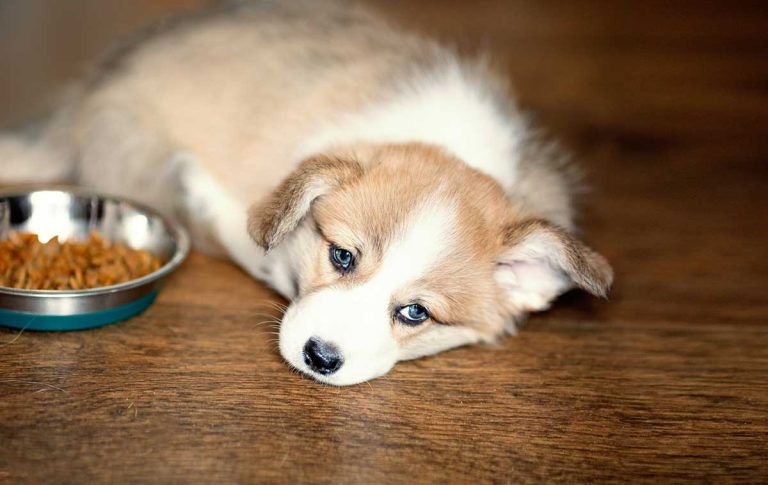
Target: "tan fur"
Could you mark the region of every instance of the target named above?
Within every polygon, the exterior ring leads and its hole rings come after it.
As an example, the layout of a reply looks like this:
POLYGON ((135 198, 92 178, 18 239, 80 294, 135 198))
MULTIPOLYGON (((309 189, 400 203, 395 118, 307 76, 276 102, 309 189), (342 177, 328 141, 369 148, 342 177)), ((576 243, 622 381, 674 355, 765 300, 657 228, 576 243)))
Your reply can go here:
POLYGON ((303 200, 310 196, 314 198, 338 188, 360 176, 363 168, 357 163, 328 157, 318 156, 303 162, 273 193, 266 202, 252 207, 249 217, 249 232, 257 243, 267 250, 282 240, 290 231, 294 230, 309 208, 313 200, 303 200))
MULTIPOLYGON (((501 295, 494 282, 495 259, 504 247, 503 229, 509 220, 523 218, 521 210, 513 206, 495 182, 435 147, 413 143, 405 145, 357 146, 340 152, 353 159, 342 161, 330 156, 306 162, 286 180, 269 201, 254 210, 252 231, 257 241, 268 247, 275 221, 293 220, 291 203, 301 199, 301 190, 319 178, 333 178, 338 184, 312 204, 312 215, 318 230, 317 244, 311 249, 315 254, 315 263, 304 276, 302 286, 305 292, 311 292, 332 284, 353 285, 368 280, 377 270, 381 259, 392 239, 397 237, 411 210, 425 200, 432 199, 456 206, 458 218, 457 239, 438 266, 426 277, 409 288, 402 288, 403 298, 411 298, 414 294, 427 296, 435 319, 443 324, 460 324, 474 327, 487 338, 497 335, 511 315, 505 314, 501 295), (340 276, 328 264, 328 241, 356 252, 358 265, 354 274, 340 276), (357 171, 360 166, 367 167, 362 175, 357 171)), ((398 326, 395 331, 405 339, 428 328, 404 329, 398 326)), ((437 247, 443 242, 435 241, 437 247)))
MULTIPOLYGON (((422 294, 436 321, 442 324, 457 324, 473 326, 489 337, 503 327, 506 316, 500 312, 499 294, 493 279, 494 258, 501 248, 500 224, 513 212, 508 201, 496 183, 435 147, 416 144, 396 146, 383 146, 368 150, 373 164, 364 176, 318 203, 313 212, 318 225, 332 238, 336 234, 354 234, 362 240, 368 259, 361 266, 360 278, 366 278, 375 273, 380 259, 393 238, 401 232, 400 224, 408 219, 408 213, 422 201, 430 199, 456 205, 458 215, 457 238, 444 257, 424 279, 402 289, 392 299, 407 300, 422 294)), ((428 329, 428 324, 414 329, 395 324, 393 328, 396 338, 403 341, 428 329)), ((437 248, 445 241, 434 241, 437 248)), ((348 284, 360 284, 353 280, 348 284)))
POLYGON ((544 233, 547 237, 551 237, 564 257, 564 263, 560 269, 568 275, 577 286, 588 291, 596 296, 605 297, 613 281, 613 272, 611 267, 603 257, 559 227, 546 220, 534 219, 511 225, 504 230, 504 241, 506 246, 512 247, 519 243, 527 236, 535 232, 544 233))
MULTIPOLYGON (((437 324, 464 325, 475 329, 483 340, 490 340, 500 333, 508 323, 522 317, 522 311, 507 304, 503 294, 494 282, 494 272, 504 252, 532 233, 539 231, 554 239, 556 245, 563 250, 567 263, 562 269, 577 285, 598 295, 604 295, 612 280, 611 268, 604 259, 557 226, 526 211, 526 204, 516 204, 508 198, 494 181, 434 146, 413 143, 397 145, 363 145, 341 148, 323 157, 306 162, 287 179, 271 199, 254 212, 252 234, 261 242, 270 240, 269 233, 275 222, 284 219, 293 220, 291 203, 301 199, 301 191, 319 178, 333 180, 329 187, 311 206, 311 216, 318 231, 314 247, 306 249, 315 254, 312 265, 303 276, 302 287, 307 294, 330 285, 356 285, 368 280, 378 269, 386 249, 401 232, 410 212, 422 202, 430 200, 456 207, 458 219, 455 239, 441 260, 426 277, 400 290, 402 299, 407 300, 418 294, 426 301, 437 324), (340 275, 328 263, 328 243, 352 250, 356 255, 357 265, 354 274, 340 275)), ((397 340, 402 343, 429 329, 429 324, 413 328, 393 324, 393 331, 397 340)), ((438 248, 445 241, 433 241, 438 248)))

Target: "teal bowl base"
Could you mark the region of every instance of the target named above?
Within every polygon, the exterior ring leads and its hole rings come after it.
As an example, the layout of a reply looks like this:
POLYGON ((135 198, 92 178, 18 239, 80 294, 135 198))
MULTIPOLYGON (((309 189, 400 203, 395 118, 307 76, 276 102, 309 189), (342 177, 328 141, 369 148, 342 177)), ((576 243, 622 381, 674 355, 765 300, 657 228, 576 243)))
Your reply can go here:
POLYGON ((157 291, 153 291, 138 299, 123 305, 90 313, 71 315, 44 315, 0 309, 0 326, 26 330, 43 331, 66 331, 90 329, 118 322, 134 316, 142 312, 153 303, 157 295, 157 291))

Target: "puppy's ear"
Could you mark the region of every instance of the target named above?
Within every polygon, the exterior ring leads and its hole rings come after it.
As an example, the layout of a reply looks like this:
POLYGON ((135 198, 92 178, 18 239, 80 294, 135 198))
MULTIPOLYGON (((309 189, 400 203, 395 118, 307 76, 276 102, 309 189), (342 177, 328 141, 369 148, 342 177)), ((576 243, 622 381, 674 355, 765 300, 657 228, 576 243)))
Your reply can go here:
POLYGON ((276 245, 289 233, 294 230, 309 210, 313 201, 349 181, 356 179, 363 173, 360 163, 322 156, 318 156, 306 160, 278 186, 265 202, 253 205, 249 211, 248 224, 249 234, 259 245, 268 250, 276 245))
POLYGON ((553 300, 562 293, 574 287, 582 288, 596 296, 605 297, 612 283, 613 271, 608 262, 601 256, 559 227, 545 220, 535 219, 508 226, 504 231, 504 239, 505 249, 497 262, 496 280, 506 293, 510 303, 515 307, 527 311, 535 311, 547 309, 553 300))

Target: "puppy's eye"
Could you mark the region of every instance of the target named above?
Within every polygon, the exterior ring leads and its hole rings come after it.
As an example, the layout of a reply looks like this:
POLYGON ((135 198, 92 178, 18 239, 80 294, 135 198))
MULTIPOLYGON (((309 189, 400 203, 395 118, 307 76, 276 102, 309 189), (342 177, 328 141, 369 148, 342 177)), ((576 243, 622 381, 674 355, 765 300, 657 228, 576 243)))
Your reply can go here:
POLYGON ((354 264, 355 259, 353 254, 349 251, 331 244, 330 249, 330 259, 332 264, 340 271, 345 273, 351 270, 354 264))
POLYGON ((404 324, 414 326, 421 324, 429 318, 429 313, 424 307, 418 304, 412 304, 398 309, 397 315, 398 319, 404 324))

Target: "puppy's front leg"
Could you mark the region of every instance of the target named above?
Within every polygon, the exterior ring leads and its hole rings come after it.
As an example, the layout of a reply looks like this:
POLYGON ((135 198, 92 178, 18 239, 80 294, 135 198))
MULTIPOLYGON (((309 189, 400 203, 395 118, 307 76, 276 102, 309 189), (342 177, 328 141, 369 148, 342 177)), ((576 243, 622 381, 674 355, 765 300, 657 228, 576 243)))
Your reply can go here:
POLYGON ((194 156, 186 153, 178 153, 173 157, 170 166, 175 173, 179 186, 177 205, 177 212, 191 232, 194 247, 210 254, 218 255, 225 254, 252 276, 265 282, 288 298, 296 296, 296 280, 290 260, 280 251, 273 251, 268 254, 253 241, 247 231, 247 207, 234 199, 226 190, 203 166, 194 156))

